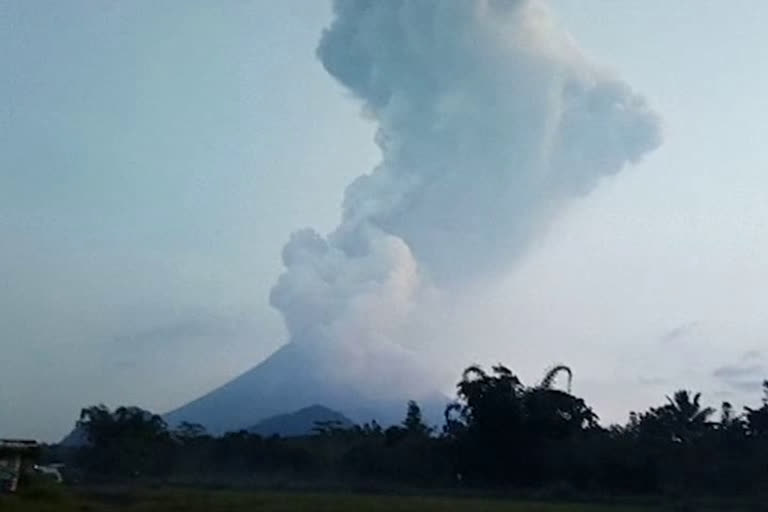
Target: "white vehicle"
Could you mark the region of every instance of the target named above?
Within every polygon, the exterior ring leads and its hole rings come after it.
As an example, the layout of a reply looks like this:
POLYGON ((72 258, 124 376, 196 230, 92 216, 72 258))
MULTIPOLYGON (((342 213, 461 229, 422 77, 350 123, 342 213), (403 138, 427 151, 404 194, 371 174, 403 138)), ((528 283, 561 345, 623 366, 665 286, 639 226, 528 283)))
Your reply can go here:
POLYGON ((62 464, 53 464, 49 465, 36 465, 32 467, 35 473, 51 478, 58 483, 63 483, 63 478, 60 469, 62 469, 64 465, 62 464))

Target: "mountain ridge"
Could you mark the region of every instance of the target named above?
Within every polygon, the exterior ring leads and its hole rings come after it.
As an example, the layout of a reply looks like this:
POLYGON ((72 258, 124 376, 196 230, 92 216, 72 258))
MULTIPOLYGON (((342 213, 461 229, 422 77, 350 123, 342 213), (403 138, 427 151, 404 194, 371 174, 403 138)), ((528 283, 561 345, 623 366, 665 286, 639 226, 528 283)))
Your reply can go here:
MULTIPOLYGON (((287 343, 262 362, 223 385, 196 399, 165 414, 163 419, 173 428, 183 422, 200 423, 213 435, 249 428, 268 418, 318 404, 340 413, 359 425, 374 420, 383 425, 397 424, 404 418, 408 400, 416 400, 422 408, 425 419, 436 424, 442 422, 444 408, 449 399, 438 391, 417 393, 413 396, 396 397, 386 389, 382 389, 380 395, 371 394, 371 385, 364 389, 362 385, 336 378, 318 367, 312 353, 293 343, 287 343)), ((344 365, 342 356, 338 363, 344 365)))
POLYGON ((265 437, 275 435, 283 437, 293 437, 304 436, 313 434, 320 423, 331 423, 338 427, 344 429, 353 427, 354 423, 341 413, 319 404, 315 404, 295 411, 270 417, 263 420, 247 429, 249 432, 261 435, 265 437))

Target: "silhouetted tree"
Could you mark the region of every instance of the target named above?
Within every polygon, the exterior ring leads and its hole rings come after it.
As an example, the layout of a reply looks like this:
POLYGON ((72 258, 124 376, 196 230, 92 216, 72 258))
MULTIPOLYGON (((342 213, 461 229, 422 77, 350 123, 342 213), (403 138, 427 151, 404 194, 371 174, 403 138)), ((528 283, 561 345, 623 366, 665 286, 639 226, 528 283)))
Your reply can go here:
POLYGON ((768 380, 764 380, 763 385, 764 395, 762 407, 755 409, 749 407, 745 407, 747 427, 749 435, 760 438, 768 438, 768 380))
POLYGON ((562 462, 568 459, 574 448, 573 439, 597 427, 597 416, 582 400, 562 391, 540 386, 528 388, 505 366, 497 364, 489 375, 481 367, 473 366, 466 369, 457 387, 458 401, 446 409, 446 435, 453 439, 456 446, 459 470, 469 478, 501 482, 511 482, 530 485, 557 478, 568 470, 562 462), (516 464, 508 464, 513 459, 516 464))
POLYGON ((739 495, 758 494, 768 487, 768 383, 764 383, 765 396, 759 407, 746 407, 740 416, 729 402, 722 403, 719 419, 714 419, 714 409, 702 405, 700 392, 676 391, 664 404, 631 414, 627 423, 602 429, 594 412, 583 399, 551 386, 554 376, 566 367, 550 371, 541 384, 527 388, 509 368, 497 364, 488 372, 478 366, 467 367, 456 386, 456 400, 445 409, 446 422, 440 433, 427 426, 417 403, 409 402, 402 423, 384 428, 375 422, 344 428, 330 422, 317 424, 313 435, 296 438, 264 437, 243 430, 213 437, 199 424, 183 423, 170 433, 161 417, 134 407, 121 407, 113 411, 102 405, 83 409, 78 425, 88 443, 78 450, 73 465, 96 478, 195 476, 223 475, 230 482, 233 476, 271 475, 372 480, 444 487, 459 482, 468 486, 515 485, 530 487, 564 483, 577 488, 634 493, 673 492, 678 495, 696 492, 739 495))
POLYGON ((138 476, 162 472, 170 462, 170 454, 172 442, 167 426, 161 417, 136 407, 119 407, 113 412, 103 405, 83 409, 76 427, 83 430, 88 443, 81 452, 82 461, 93 471, 106 475, 138 476))
POLYGON ((407 435, 421 437, 426 437, 431 434, 432 430, 423 420, 421 409, 415 401, 409 401, 405 420, 403 422, 403 426, 407 435))
POLYGON ((663 407, 653 408, 641 418, 641 429, 646 434, 665 440, 669 440, 676 443, 688 443, 702 435, 711 425, 709 418, 716 412, 710 407, 702 407, 700 403, 701 393, 692 394, 686 390, 679 390, 671 397, 667 397, 668 403, 663 407))

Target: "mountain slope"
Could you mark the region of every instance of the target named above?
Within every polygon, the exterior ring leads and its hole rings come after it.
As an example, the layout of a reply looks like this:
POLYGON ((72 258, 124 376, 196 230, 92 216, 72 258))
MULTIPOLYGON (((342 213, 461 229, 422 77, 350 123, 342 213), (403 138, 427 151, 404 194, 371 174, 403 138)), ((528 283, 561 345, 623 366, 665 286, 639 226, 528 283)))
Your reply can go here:
POLYGON ((313 405, 288 414, 282 414, 268 418, 249 428, 248 431, 264 436, 279 435, 283 437, 293 437, 313 434, 318 423, 333 423, 340 428, 350 428, 355 424, 342 414, 321 405, 313 405))
MULTIPOLYGON (((165 415, 164 419, 173 427, 184 421, 202 424, 213 434, 248 428, 267 418, 319 404, 340 412, 358 424, 375 420, 384 425, 399 423, 405 415, 407 399, 417 399, 423 410, 425 418, 435 423, 440 422, 447 398, 438 392, 412 394, 408 393, 389 393, 386 385, 377 386, 381 393, 371 393, 376 386, 368 385, 366 389, 327 371, 320 370, 324 366, 317 364, 316 355, 295 344, 285 345, 260 364, 231 381, 203 396, 165 415)), ((346 363, 340 354, 338 364, 342 369, 346 363)))

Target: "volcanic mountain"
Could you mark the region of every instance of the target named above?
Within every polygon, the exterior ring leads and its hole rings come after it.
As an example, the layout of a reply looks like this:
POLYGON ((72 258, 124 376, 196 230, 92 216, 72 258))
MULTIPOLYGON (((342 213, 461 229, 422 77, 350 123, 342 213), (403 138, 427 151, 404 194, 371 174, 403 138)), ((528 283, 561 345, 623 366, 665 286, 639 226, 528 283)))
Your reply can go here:
POLYGON ((328 372, 328 365, 317 365, 317 353, 297 344, 288 343, 255 367, 207 394, 165 415, 164 418, 172 428, 183 422, 200 423, 212 434, 249 428, 265 419, 319 404, 341 413, 356 423, 364 423, 374 420, 383 425, 399 423, 404 418, 408 400, 416 400, 422 408, 425 419, 434 424, 440 423, 448 399, 439 391, 423 392, 423 385, 412 392, 394 387, 392 382, 376 382, 376 373, 373 368, 366 383, 362 383, 357 375, 353 379, 344 371, 350 362, 343 353, 337 353, 339 372, 328 372))
POLYGON ((353 427, 353 422, 340 413, 319 405, 314 405, 291 413, 283 414, 262 420, 257 424, 246 429, 250 432, 266 437, 277 435, 284 437, 294 437, 311 435, 324 425, 340 429, 347 429, 353 427))

